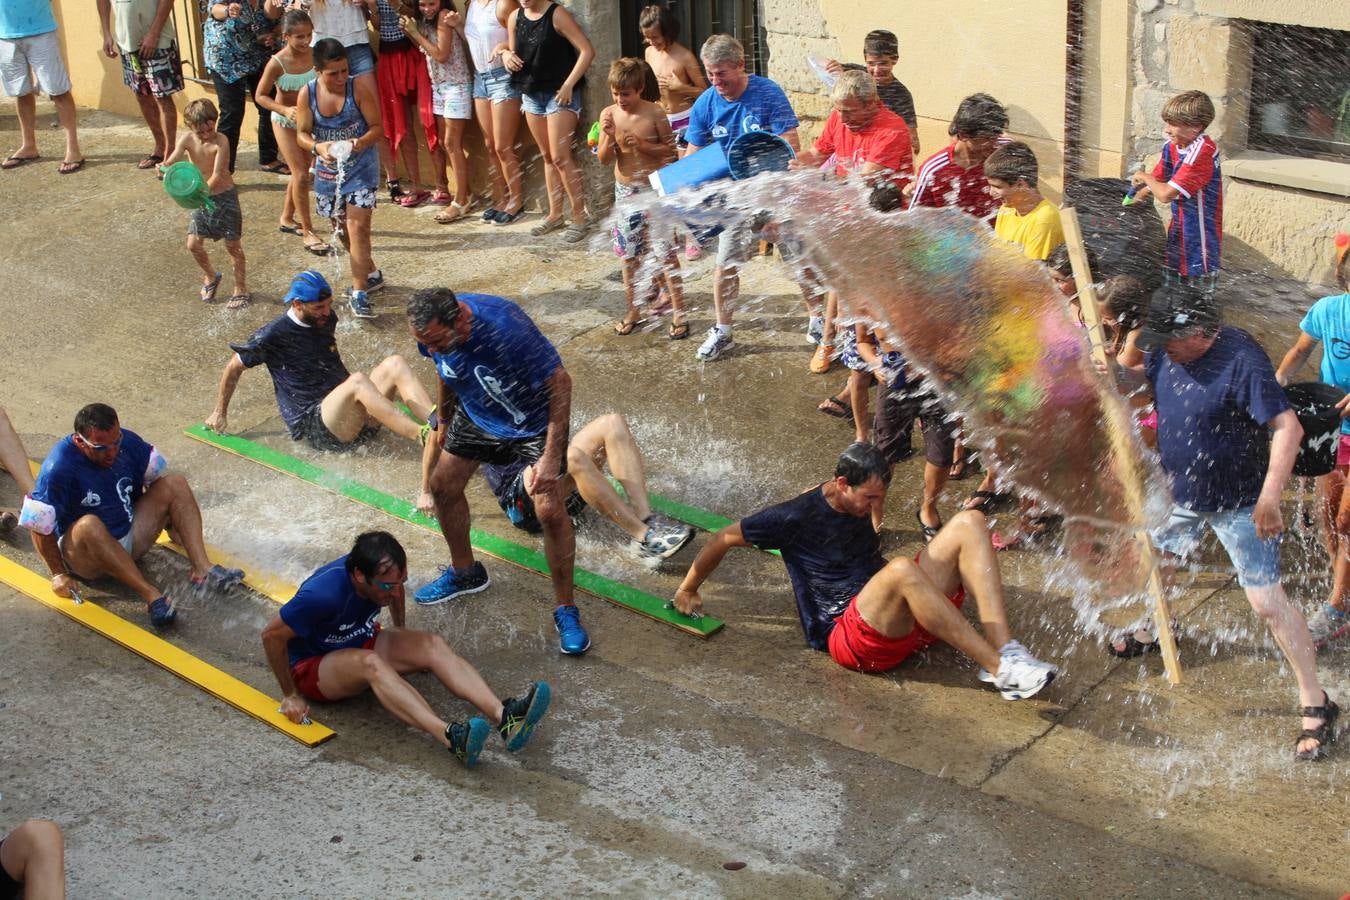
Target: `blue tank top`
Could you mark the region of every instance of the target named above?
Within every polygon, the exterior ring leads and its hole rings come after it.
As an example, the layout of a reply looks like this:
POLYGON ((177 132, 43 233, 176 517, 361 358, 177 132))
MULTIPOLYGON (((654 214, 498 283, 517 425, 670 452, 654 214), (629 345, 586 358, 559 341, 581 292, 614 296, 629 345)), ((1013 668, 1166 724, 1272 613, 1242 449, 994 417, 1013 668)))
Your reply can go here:
MULTIPOLYGON (((368 125, 354 98, 353 87, 355 79, 349 77, 346 83, 344 104, 335 116, 320 115, 317 96, 318 88, 316 81, 309 95, 309 103, 313 119, 313 136, 316 143, 346 140, 354 141, 367 133, 368 125)), ((342 185, 343 194, 348 194, 363 190, 374 190, 378 187, 379 169, 378 151, 373 145, 352 155, 346 163, 342 185)), ((316 157, 314 191, 324 196, 333 196, 336 190, 337 171, 316 157)))

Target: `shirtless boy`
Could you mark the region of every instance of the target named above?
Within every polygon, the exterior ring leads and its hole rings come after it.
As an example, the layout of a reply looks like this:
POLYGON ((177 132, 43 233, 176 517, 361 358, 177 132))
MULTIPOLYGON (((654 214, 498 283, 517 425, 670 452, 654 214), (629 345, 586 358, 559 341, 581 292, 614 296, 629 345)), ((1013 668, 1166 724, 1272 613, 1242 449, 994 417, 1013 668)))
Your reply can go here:
POLYGON ((668 8, 660 4, 645 6, 640 15, 639 23, 647 48, 644 54, 645 60, 655 73, 661 92, 660 103, 678 142, 683 140, 683 133, 689 122, 689 112, 695 100, 708 86, 697 58, 690 49, 677 42, 680 25, 668 8))
POLYGON ((242 214, 235 185, 229 170, 229 146, 226 137, 217 131, 218 110, 208 99, 197 99, 184 108, 183 118, 188 130, 181 135, 172 153, 160 167, 161 171, 184 159, 190 160, 206 177, 211 197, 211 208, 202 207, 193 211, 189 222, 187 247, 205 275, 199 298, 204 302, 213 302, 223 275, 214 269, 203 240, 224 240, 233 262, 234 292, 227 304, 227 309, 242 309, 253 300, 246 286, 245 259, 241 244, 242 214))
MULTIPOLYGON (((615 201, 622 202, 648 190, 649 174, 676 159, 674 137, 662 107, 640 97, 647 75, 648 65, 637 58, 621 58, 611 65, 608 80, 614 102, 600 114, 601 133, 596 153, 601 164, 615 166, 615 201)), ((642 211, 620 216, 613 230, 615 253, 624 259, 623 277, 627 304, 626 316, 613 326, 619 335, 629 335, 643 319, 636 302, 638 275, 642 259, 648 254, 650 233, 647 215, 642 211)), ((689 328, 684 312, 678 257, 669 239, 657 241, 658 249, 665 251, 664 270, 646 286, 643 304, 652 305, 664 283, 672 305, 672 322, 668 334, 671 340, 687 338, 689 328)))

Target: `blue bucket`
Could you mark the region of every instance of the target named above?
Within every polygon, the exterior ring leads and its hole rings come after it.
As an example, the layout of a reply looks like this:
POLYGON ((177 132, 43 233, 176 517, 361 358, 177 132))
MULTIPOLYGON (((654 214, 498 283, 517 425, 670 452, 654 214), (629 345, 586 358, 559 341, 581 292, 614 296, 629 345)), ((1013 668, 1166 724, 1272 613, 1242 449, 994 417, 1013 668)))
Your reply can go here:
POLYGON ((786 172, 795 155, 790 145, 782 138, 770 132, 762 131, 753 131, 742 134, 731 142, 726 152, 727 160, 732 178, 736 180, 744 180, 764 172, 786 172))
POLYGON ((661 197, 685 188, 698 186, 713 181, 727 178, 731 173, 726 152, 720 142, 716 142, 650 174, 649 181, 661 197))

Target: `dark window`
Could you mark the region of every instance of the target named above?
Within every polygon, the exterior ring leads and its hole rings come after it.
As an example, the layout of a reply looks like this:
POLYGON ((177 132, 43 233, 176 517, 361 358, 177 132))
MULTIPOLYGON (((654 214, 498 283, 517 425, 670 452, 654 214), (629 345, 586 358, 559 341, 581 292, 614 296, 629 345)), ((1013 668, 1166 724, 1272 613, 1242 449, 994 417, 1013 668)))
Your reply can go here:
POLYGON ((1350 31, 1253 23, 1253 61, 1249 148, 1299 156, 1350 160, 1350 31))
MULTIPOLYGON (((690 48, 697 55, 703 42, 714 33, 728 33, 739 39, 746 48, 748 70, 757 74, 765 74, 767 55, 764 44, 759 0, 670 0, 667 4, 681 24, 679 42, 690 48)), ((638 23, 641 10, 649 0, 623 0, 621 7, 622 51, 625 56, 642 57, 644 46, 638 23)))

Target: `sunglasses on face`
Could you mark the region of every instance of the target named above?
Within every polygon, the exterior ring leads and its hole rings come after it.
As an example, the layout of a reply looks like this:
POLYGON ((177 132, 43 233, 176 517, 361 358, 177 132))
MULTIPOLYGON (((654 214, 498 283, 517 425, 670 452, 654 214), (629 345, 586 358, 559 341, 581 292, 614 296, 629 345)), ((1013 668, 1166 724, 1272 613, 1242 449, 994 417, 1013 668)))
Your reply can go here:
POLYGON ((101 452, 113 448, 119 447, 122 442, 122 437, 119 436, 116 440, 105 444, 94 443, 81 435, 77 435, 80 442, 87 448, 96 452, 101 452))

